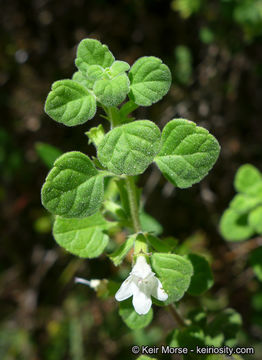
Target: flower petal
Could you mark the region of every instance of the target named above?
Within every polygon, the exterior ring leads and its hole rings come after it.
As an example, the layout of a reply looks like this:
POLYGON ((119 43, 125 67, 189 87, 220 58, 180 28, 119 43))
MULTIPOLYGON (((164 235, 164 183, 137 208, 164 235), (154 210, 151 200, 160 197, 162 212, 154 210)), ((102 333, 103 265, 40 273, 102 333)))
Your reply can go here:
POLYGON ((133 294, 132 280, 132 276, 129 276, 122 284, 117 292, 116 291, 115 297, 117 301, 122 301, 132 296, 133 294))
POLYGON ((168 296, 168 295, 163 288, 162 284, 159 279, 155 277, 155 283, 153 288, 152 289, 152 296, 153 296, 157 299, 161 301, 163 301, 167 300, 168 296))
POLYGON ((141 256, 138 256, 135 264, 132 270, 131 274, 132 274, 140 278, 144 279, 148 276, 155 273, 152 272, 151 266, 147 263, 146 259, 143 255, 139 255, 141 256))
POLYGON ((151 297, 146 295, 145 293, 138 290, 134 293, 132 302, 135 310, 139 315, 142 315, 147 314, 151 307, 152 303, 151 297))

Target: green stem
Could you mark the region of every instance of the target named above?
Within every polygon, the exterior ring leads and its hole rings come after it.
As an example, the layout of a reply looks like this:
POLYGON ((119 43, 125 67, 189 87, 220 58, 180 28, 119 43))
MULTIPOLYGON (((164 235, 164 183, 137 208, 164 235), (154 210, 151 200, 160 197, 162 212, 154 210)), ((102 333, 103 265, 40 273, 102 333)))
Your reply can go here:
POLYGON ((127 176, 125 181, 126 183, 127 190, 129 202, 131 216, 134 230, 137 233, 141 231, 141 227, 139 217, 139 208, 136 196, 136 188, 133 177, 129 176, 127 176))
POLYGON ((174 319, 177 324, 177 326, 181 329, 185 327, 186 325, 186 324, 183 318, 182 317, 177 311, 174 305, 172 304, 171 304, 167 306, 168 311, 171 313, 174 319))

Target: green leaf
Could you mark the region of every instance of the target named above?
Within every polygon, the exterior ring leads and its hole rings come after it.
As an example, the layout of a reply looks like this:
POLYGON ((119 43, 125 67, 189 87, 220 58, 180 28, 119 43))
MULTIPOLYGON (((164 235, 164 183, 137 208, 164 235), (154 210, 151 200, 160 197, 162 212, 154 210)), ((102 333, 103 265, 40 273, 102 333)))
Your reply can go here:
POLYGON ((130 65, 126 62, 122 61, 116 61, 111 65, 110 70, 110 72, 113 77, 114 77, 127 71, 130 69, 130 65))
POLYGON ((91 128, 91 129, 87 132, 84 134, 87 135, 89 139, 89 143, 91 143, 91 142, 97 147, 102 141, 105 135, 105 132, 103 127, 102 124, 100 124, 96 127, 91 128))
POLYGON ((250 259, 249 260, 254 272, 259 280, 262 281, 262 246, 253 250, 250 255, 250 259))
POLYGON ((141 211, 139 215, 140 222, 141 224, 141 228, 143 232, 150 232, 156 235, 160 235, 163 231, 163 228, 161 224, 154 218, 150 215, 143 211, 141 211))
POLYGON ((233 309, 226 309, 218 314, 206 327, 206 333, 211 337, 215 338, 222 333, 225 339, 224 345, 232 347, 236 345, 237 341, 237 334, 242 324, 242 320, 240 315, 233 309))
POLYGON ((158 360, 156 358, 148 357, 150 356, 141 355, 141 357, 140 355, 138 359, 137 357, 137 360, 158 360))
POLYGON ((250 226, 248 223, 248 216, 245 214, 240 214, 235 211, 236 210, 231 209, 227 209, 223 214, 220 220, 220 230, 222 235, 226 240, 231 241, 241 241, 245 240, 249 238, 253 235, 254 231, 250 226))
POLYGON ((86 217, 95 213, 99 210, 103 199, 104 189, 103 180, 103 176, 97 171, 92 162, 87 156, 79 152, 70 152, 61 156, 55 161, 53 169, 50 171, 42 188, 42 205, 53 214, 65 217, 86 217))
POLYGON ((62 151, 59 149, 53 146, 46 143, 38 142, 35 147, 36 147, 36 151, 38 155, 48 168, 52 168, 53 165, 55 161, 58 157, 62 155, 62 151))
POLYGON ((177 301, 181 299, 188 288, 190 284, 190 280, 193 273, 193 268, 190 262, 184 257, 178 255, 163 253, 154 253, 151 258, 152 264, 153 267, 161 281, 164 289, 168 294, 168 298, 165 304, 169 304, 177 301))
POLYGON ((171 74, 169 69, 159 58, 153 57, 142 57, 137 60, 130 69, 129 76, 131 84, 130 89, 129 97, 138 105, 149 106, 158 101, 167 93, 170 87, 171 83, 171 74))
POLYGON ((93 258, 99 256, 104 250, 108 243, 109 238, 103 231, 109 228, 109 224, 103 217, 99 212, 95 214, 86 218, 77 219, 57 217, 56 218, 53 229, 53 234, 56 241, 60 246, 64 248, 71 253, 80 257, 85 258, 93 258))
POLYGON ((152 321, 153 315, 152 307, 150 310, 147 314, 143 315, 138 315, 135 311, 132 304, 131 300, 129 299, 130 300, 122 301, 119 305, 119 314, 127 326, 133 330, 143 328, 149 325, 149 323, 152 321))
POLYGON ((160 147, 160 130, 153 122, 146 120, 140 120, 134 122, 116 127, 107 134, 98 148, 98 157, 101 163, 109 170, 116 174, 137 175, 143 173, 153 160, 155 156, 158 152, 160 147))
POLYGON ((240 214, 244 214, 248 212, 258 205, 260 202, 261 204, 261 199, 251 196, 244 194, 237 194, 230 203, 230 208, 234 210, 238 213, 240 214))
POLYGON ((79 44, 77 50, 77 57, 75 62, 77 67, 81 72, 86 73, 88 66, 93 65, 99 65, 104 68, 109 67, 113 64, 114 60, 113 54, 111 53, 106 45, 102 45, 98 40, 92 39, 83 39, 79 44))
POLYGON ((219 155, 220 147, 216 139, 205 129, 198 126, 193 122, 183 119, 174 119, 165 126, 162 133, 162 146, 160 151, 155 160, 159 168, 163 174, 172 184, 181 188, 185 188, 189 187, 203 179, 208 173, 215 163, 219 155))
POLYGON ((123 243, 123 244, 118 247, 118 249, 111 254, 109 254, 109 258, 111 259, 115 266, 117 266, 121 264, 124 258, 131 249, 134 244, 134 241, 136 237, 136 235, 134 236, 135 235, 131 236, 123 243))
POLYGON ((256 233, 261 234, 262 234, 262 206, 260 206, 255 209, 251 211, 248 217, 248 224, 253 228, 256 233))
POLYGON ((88 80, 80 71, 78 71, 73 74, 72 79, 73 80, 79 83, 89 89, 92 89, 93 84, 92 81, 88 80))
POLYGON ((71 80, 63 80, 55 82, 52 86, 52 91, 48 95, 45 105, 45 112, 54 120, 65 125, 70 126, 75 126, 81 124, 94 117, 96 110, 96 101, 94 95, 91 94, 88 89, 79 83, 75 81, 71 80))
POLYGON ((199 356, 190 351, 190 350, 194 350, 198 347, 204 347, 205 345, 204 339, 205 339, 203 330, 198 326, 194 325, 190 325, 185 328, 186 329, 178 330, 179 329, 174 330, 171 336, 170 346, 172 347, 176 347, 187 348, 188 350, 188 354, 184 356, 184 358, 189 359, 205 359, 205 356, 201 355, 199 356))
POLYGON ((250 189, 251 188, 255 185, 262 182, 262 177, 260 171, 252 165, 250 164, 245 164, 240 167, 237 172, 234 180, 234 184, 236 191, 242 192, 248 194, 250 189))
POLYGON ((111 80, 105 79, 97 80, 94 85, 94 92, 99 102, 105 106, 112 107, 118 105, 125 100, 126 96, 129 91, 129 81, 127 75, 123 74, 118 76, 111 80))
POLYGON ((86 74, 88 79, 94 83, 94 82, 98 80, 102 77, 104 73, 104 69, 101 66, 97 65, 92 65, 88 66, 86 74))
POLYGON ((172 251, 172 247, 167 243, 163 240, 161 240, 155 236, 151 235, 152 234, 147 234, 146 237, 151 246, 157 251, 159 252, 163 252, 165 253, 170 252, 172 251))
POLYGON ((191 282, 189 287, 187 291, 191 295, 200 295, 202 294, 213 286, 214 281, 212 272, 209 264, 207 260, 202 256, 195 254, 190 254, 186 256, 187 258, 191 263, 193 267, 193 275, 191 278, 191 282))

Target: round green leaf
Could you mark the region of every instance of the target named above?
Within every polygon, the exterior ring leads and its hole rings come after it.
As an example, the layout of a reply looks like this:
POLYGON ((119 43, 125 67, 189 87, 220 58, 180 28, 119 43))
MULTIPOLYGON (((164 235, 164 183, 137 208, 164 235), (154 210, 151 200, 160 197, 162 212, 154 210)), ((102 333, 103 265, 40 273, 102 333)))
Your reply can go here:
POLYGON ((79 83, 89 89, 92 89, 93 83, 92 81, 88 80, 86 76, 84 76, 82 72, 78 71, 73 74, 72 79, 73 80, 79 83))
POLYGON ((190 284, 190 280, 193 273, 193 268, 191 262, 187 259, 185 257, 173 254, 161 253, 154 253, 151 258, 153 268, 159 277, 164 289, 168 295, 168 299, 163 303, 168 304, 177 301, 181 299, 188 288, 190 284))
POLYGON ((65 217, 86 217, 93 214, 98 211, 102 203, 104 191, 103 178, 96 169, 90 159, 85 155, 79 152, 70 152, 61 156, 55 161, 53 169, 50 171, 42 188, 42 205, 53 214, 65 217))
POLYGON ((214 282, 213 275, 209 264, 207 260, 202 256, 195 254, 190 254, 186 256, 191 263, 193 267, 193 275, 191 279, 190 285, 187 291, 190 295, 200 295, 202 294, 210 288, 211 288, 214 282))
POLYGON ((126 74, 122 74, 110 80, 106 79, 97 80, 94 85, 94 89, 93 89, 98 101, 105 106, 111 107, 116 106, 123 102, 125 100, 126 96, 129 91, 129 80, 126 74))
POLYGON ((242 192, 248 194, 250 189, 251 188, 255 185, 262 182, 262 177, 260 171, 252 165, 250 164, 245 164, 240 167, 237 172, 235 177, 234 184, 236 191, 242 192))
POLYGON ((75 63, 79 70, 84 73, 86 72, 89 65, 99 65, 104 68, 109 67, 113 64, 114 60, 113 54, 111 53, 106 45, 102 45, 98 40, 92 39, 83 39, 79 44, 77 50, 77 57, 75 63))
POLYGON ((153 316, 153 312, 151 307, 148 313, 144 315, 140 315, 136 313, 133 307, 132 303, 130 299, 123 301, 119 304, 119 314, 127 326, 133 330, 143 328, 149 325, 149 324, 152 320, 153 316))
POLYGON ((240 214, 244 214, 250 211, 259 204, 261 203, 261 199, 254 196, 250 196, 246 194, 237 194, 235 196, 230 203, 230 208, 234 210, 238 213, 240 214))
POLYGON ((113 77, 114 77, 129 70, 130 69, 130 65, 127 63, 123 61, 115 61, 111 66, 110 68, 110 72, 113 77))
POLYGON ((220 147, 216 139, 205 129, 196 125, 195 123, 184 119, 174 119, 165 126, 162 133, 162 146, 160 151, 155 160, 159 168, 165 177, 174 185, 180 188, 185 188, 189 187, 203 179, 208 173, 215 163, 219 155, 220 147))
POLYGON ((116 174, 137 175, 143 173, 153 160, 155 156, 158 152, 160 147, 160 130, 153 122, 146 120, 140 120, 117 127, 112 130, 106 135, 101 143, 98 147, 98 158, 104 167, 116 174))
POLYGON ((226 240, 231 241, 241 241, 245 240, 249 238, 253 235, 254 231, 250 226, 248 223, 248 218, 246 214, 240 214, 235 211, 236 210, 231 209, 227 209, 223 214, 220 221, 220 230, 222 235, 226 240))
POLYGON ((94 95, 89 92, 89 90, 79 83, 73 80, 63 80, 55 82, 52 86, 52 91, 48 95, 45 105, 45 112, 54 120, 58 122, 62 123, 67 126, 73 126, 81 124, 94 117, 96 110, 96 101, 94 95))
POLYGON ((250 255, 250 263, 252 267, 254 272, 260 281, 262 281, 262 246, 253 250, 250 255))
POLYGON ((261 234, 262 234, 262 206, 260 206, 255 209, 251 211, 248 217, 248 221, 249 225, 253 228, 256 233, 261 234))
POLYGON ((158 58, 150 56, 152 57, 143 57, 137 60, 130 69, 129 76, 131 84, 130 89, 129 97, 138 105, 149 106, 158 101, 167 93, 170 87, 171 83, 171 74, 169 68, 158 58))
POLYGON ((53 229, 53 234, 56 241, 60 246, 64 248, 71 253, 80 257, 85 258, 93 258, 99 256, 104 250, 108 243, 109 237, 102 231, 108 229, 108 223, 99 212, 95 214, 86 218, 77 219, 57 217, 56 218, 53 229))

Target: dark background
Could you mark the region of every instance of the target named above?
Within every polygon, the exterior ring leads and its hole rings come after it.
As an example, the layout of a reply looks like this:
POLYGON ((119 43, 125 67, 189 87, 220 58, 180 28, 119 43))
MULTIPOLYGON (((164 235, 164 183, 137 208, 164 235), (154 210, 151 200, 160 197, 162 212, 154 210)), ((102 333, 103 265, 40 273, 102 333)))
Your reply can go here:
POLYGON ((73 285, 73 276, 78 275, 88 278, 107 278, 115 275, 116 270, 105 257, 89 261, 80 260, 66 253, 55 244, 51 234, 51 219, 40 203, 40 189, 48 170, 38 156, 35 147, 37 142, 50 143, 63 151, 78 150, 94 155, 94 151, 83 132, 102 121, 99 116, 82 126, 68 128, 53 121, 43 111, 44 102, 53 81, 72 77, 77 44, 85 37, 97 38, 108 46, 117 59, 132 63, 140 56, 151 55, 159 57, 170 67, 173 78, 171 90, 163 100, 149 108, 139 108, 135 114, 138 119, 150 119, 162 127, 173 117, 184 117, 208 129, 218 140, 221 146, 221 154, 214 168, 202 182, 186 190, 176 190, 164 180, 156 168, 150 167, 138 182, 144 187, 143 198, 146 210, 164 226, 164 235, 171 235, 188 242, 193 250, 206 251, 212 260, 216 283, 205 302, 215 308, 230 306, 240 312, 244 321, 245 341, 251 344, 262 340, 262 328, 253 319, 258 316, 252 307, 252 295, 259 290, 259 286, 247 264, 248 249, 225 260, 232 247, 220 236, 218 226, 220 217, 234 194, 233 179, 237 168, 244 163, 251 163, 261 169, 262 133, 261 121, 262 99, 261 79, 262 75, 262 9, 261 0, 239 2, 234 0, 175 0, 95 1, 73 0, 56 1, 40 0, 9 0, 0 2, 0 98, 1 112, 0 135, 0 158, 1 180, 0 190, 1 212, 0 293, 0 358, 4 360, 21 359, 100 359, 113 359, 132 358, 129 349, 132 343, 163 343, 163 338, 173 325, 168 314, 163 310, 156 311, 154 323, 145 331, 140 330, 131 333, 121 321, 116 311, 117 305, 113 299, 105 301, 97 299, 91 289, 73 285))

